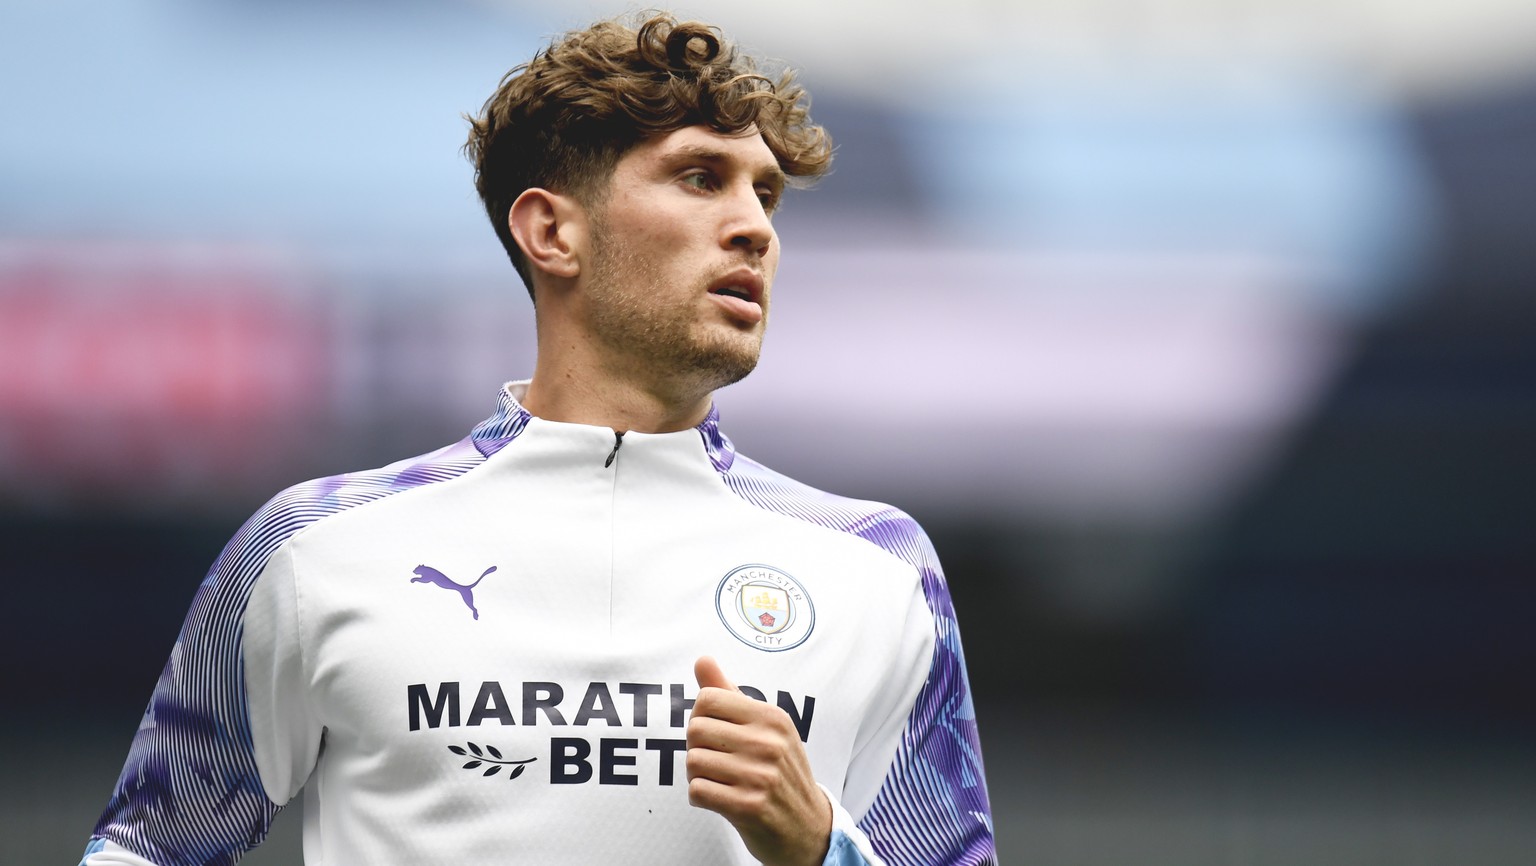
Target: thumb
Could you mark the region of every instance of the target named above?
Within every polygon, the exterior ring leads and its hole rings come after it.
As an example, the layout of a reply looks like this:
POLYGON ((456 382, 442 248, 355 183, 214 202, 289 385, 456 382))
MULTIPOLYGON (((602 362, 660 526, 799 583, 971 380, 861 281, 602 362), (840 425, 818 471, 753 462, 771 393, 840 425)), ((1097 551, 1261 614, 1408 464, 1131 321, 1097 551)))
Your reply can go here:
POLYGON ((717 662, 711 656, 701 656, 695 663, 694 669, 696 680, 701 688, 713 687, 725 689, 731 691, 737 691, 736 687, 724 674, 717 662))

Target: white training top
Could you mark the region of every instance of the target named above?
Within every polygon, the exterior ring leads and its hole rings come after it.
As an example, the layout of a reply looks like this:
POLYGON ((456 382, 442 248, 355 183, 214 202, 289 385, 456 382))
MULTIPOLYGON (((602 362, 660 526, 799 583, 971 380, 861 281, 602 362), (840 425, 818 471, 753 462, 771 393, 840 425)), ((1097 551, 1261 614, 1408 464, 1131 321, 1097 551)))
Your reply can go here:
POLYGON ((954 864, 995 862, 991 821, 964 663, 947 590, 929 542, 911 518, 885 505, 830 496, 772 472, 735 452, 713 413, 698 428, 670 434, 629 433, 533 418, 517 401, 525 382, 504 389, 497 412, 456 445, 381 469, 309 482, 282 492, 239 530, 201 587, 136 736, 120 781, 82 862, 91 866, 232 863, 262 840, 279 808, 305 788, 304 847, 307 864, 754 864, 730 823, 687 802, 684 728, 696 689, 692 662, 709 654, 744 692, 784 708, 800 732, 817 780, 833 799, 835 820, 828 863, 954 864))

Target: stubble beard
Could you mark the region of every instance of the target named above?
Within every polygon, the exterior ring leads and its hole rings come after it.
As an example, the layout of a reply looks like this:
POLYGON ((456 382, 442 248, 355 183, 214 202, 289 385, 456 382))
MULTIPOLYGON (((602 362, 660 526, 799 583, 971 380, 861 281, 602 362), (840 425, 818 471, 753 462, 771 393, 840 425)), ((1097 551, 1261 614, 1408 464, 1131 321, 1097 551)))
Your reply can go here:
POLYGON ((659 271, 598 220, 594 224, 594 251, 593 274, 588 286, 589 322, 593 335, 618 362, 630 368, 619 372, 668 383, 672 389, 705 394, 742 380, 757 367, 761 347, 761 331, 754 333, 702 327, 697 297, 691 293, 680 296, 659 271), (663 303, 661 299, 676 299, 676 303, 663 303))

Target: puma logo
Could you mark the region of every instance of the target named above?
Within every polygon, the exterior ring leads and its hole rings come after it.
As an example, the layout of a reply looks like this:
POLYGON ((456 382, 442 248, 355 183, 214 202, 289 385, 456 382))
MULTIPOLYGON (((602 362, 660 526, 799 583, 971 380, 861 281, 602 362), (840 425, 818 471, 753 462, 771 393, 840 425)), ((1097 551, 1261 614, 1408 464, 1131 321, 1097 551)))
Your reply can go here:
POLYGON ((458 592, 464 602, 472 612, 474 619, 478 620, 478 611, 473 602, 473 590, 484 577, 497 570, 497 566, 491 566, 473 583, 467 586, 456 583, 441 572, 431 567, 424 565, 419 565, 413 572, 419 576, 412 579, 411 583, 427 583, 441 587, 447 590, 458 592))

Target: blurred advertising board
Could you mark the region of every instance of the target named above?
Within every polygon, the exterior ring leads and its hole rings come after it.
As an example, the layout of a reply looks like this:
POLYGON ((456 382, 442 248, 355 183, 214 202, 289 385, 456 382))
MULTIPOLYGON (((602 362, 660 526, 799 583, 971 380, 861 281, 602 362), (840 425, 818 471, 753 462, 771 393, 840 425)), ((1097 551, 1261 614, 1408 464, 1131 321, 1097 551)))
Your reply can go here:
POLYGON ((0 242, 0 502, 31 506, 204 501, 226 495, 230 485, 273 484, 264 478, 303 434, 298 419, 323 418, 335 375, 333 322, 297 273, 277 256, 239 247, 158 245, 94 242, 0 242))

